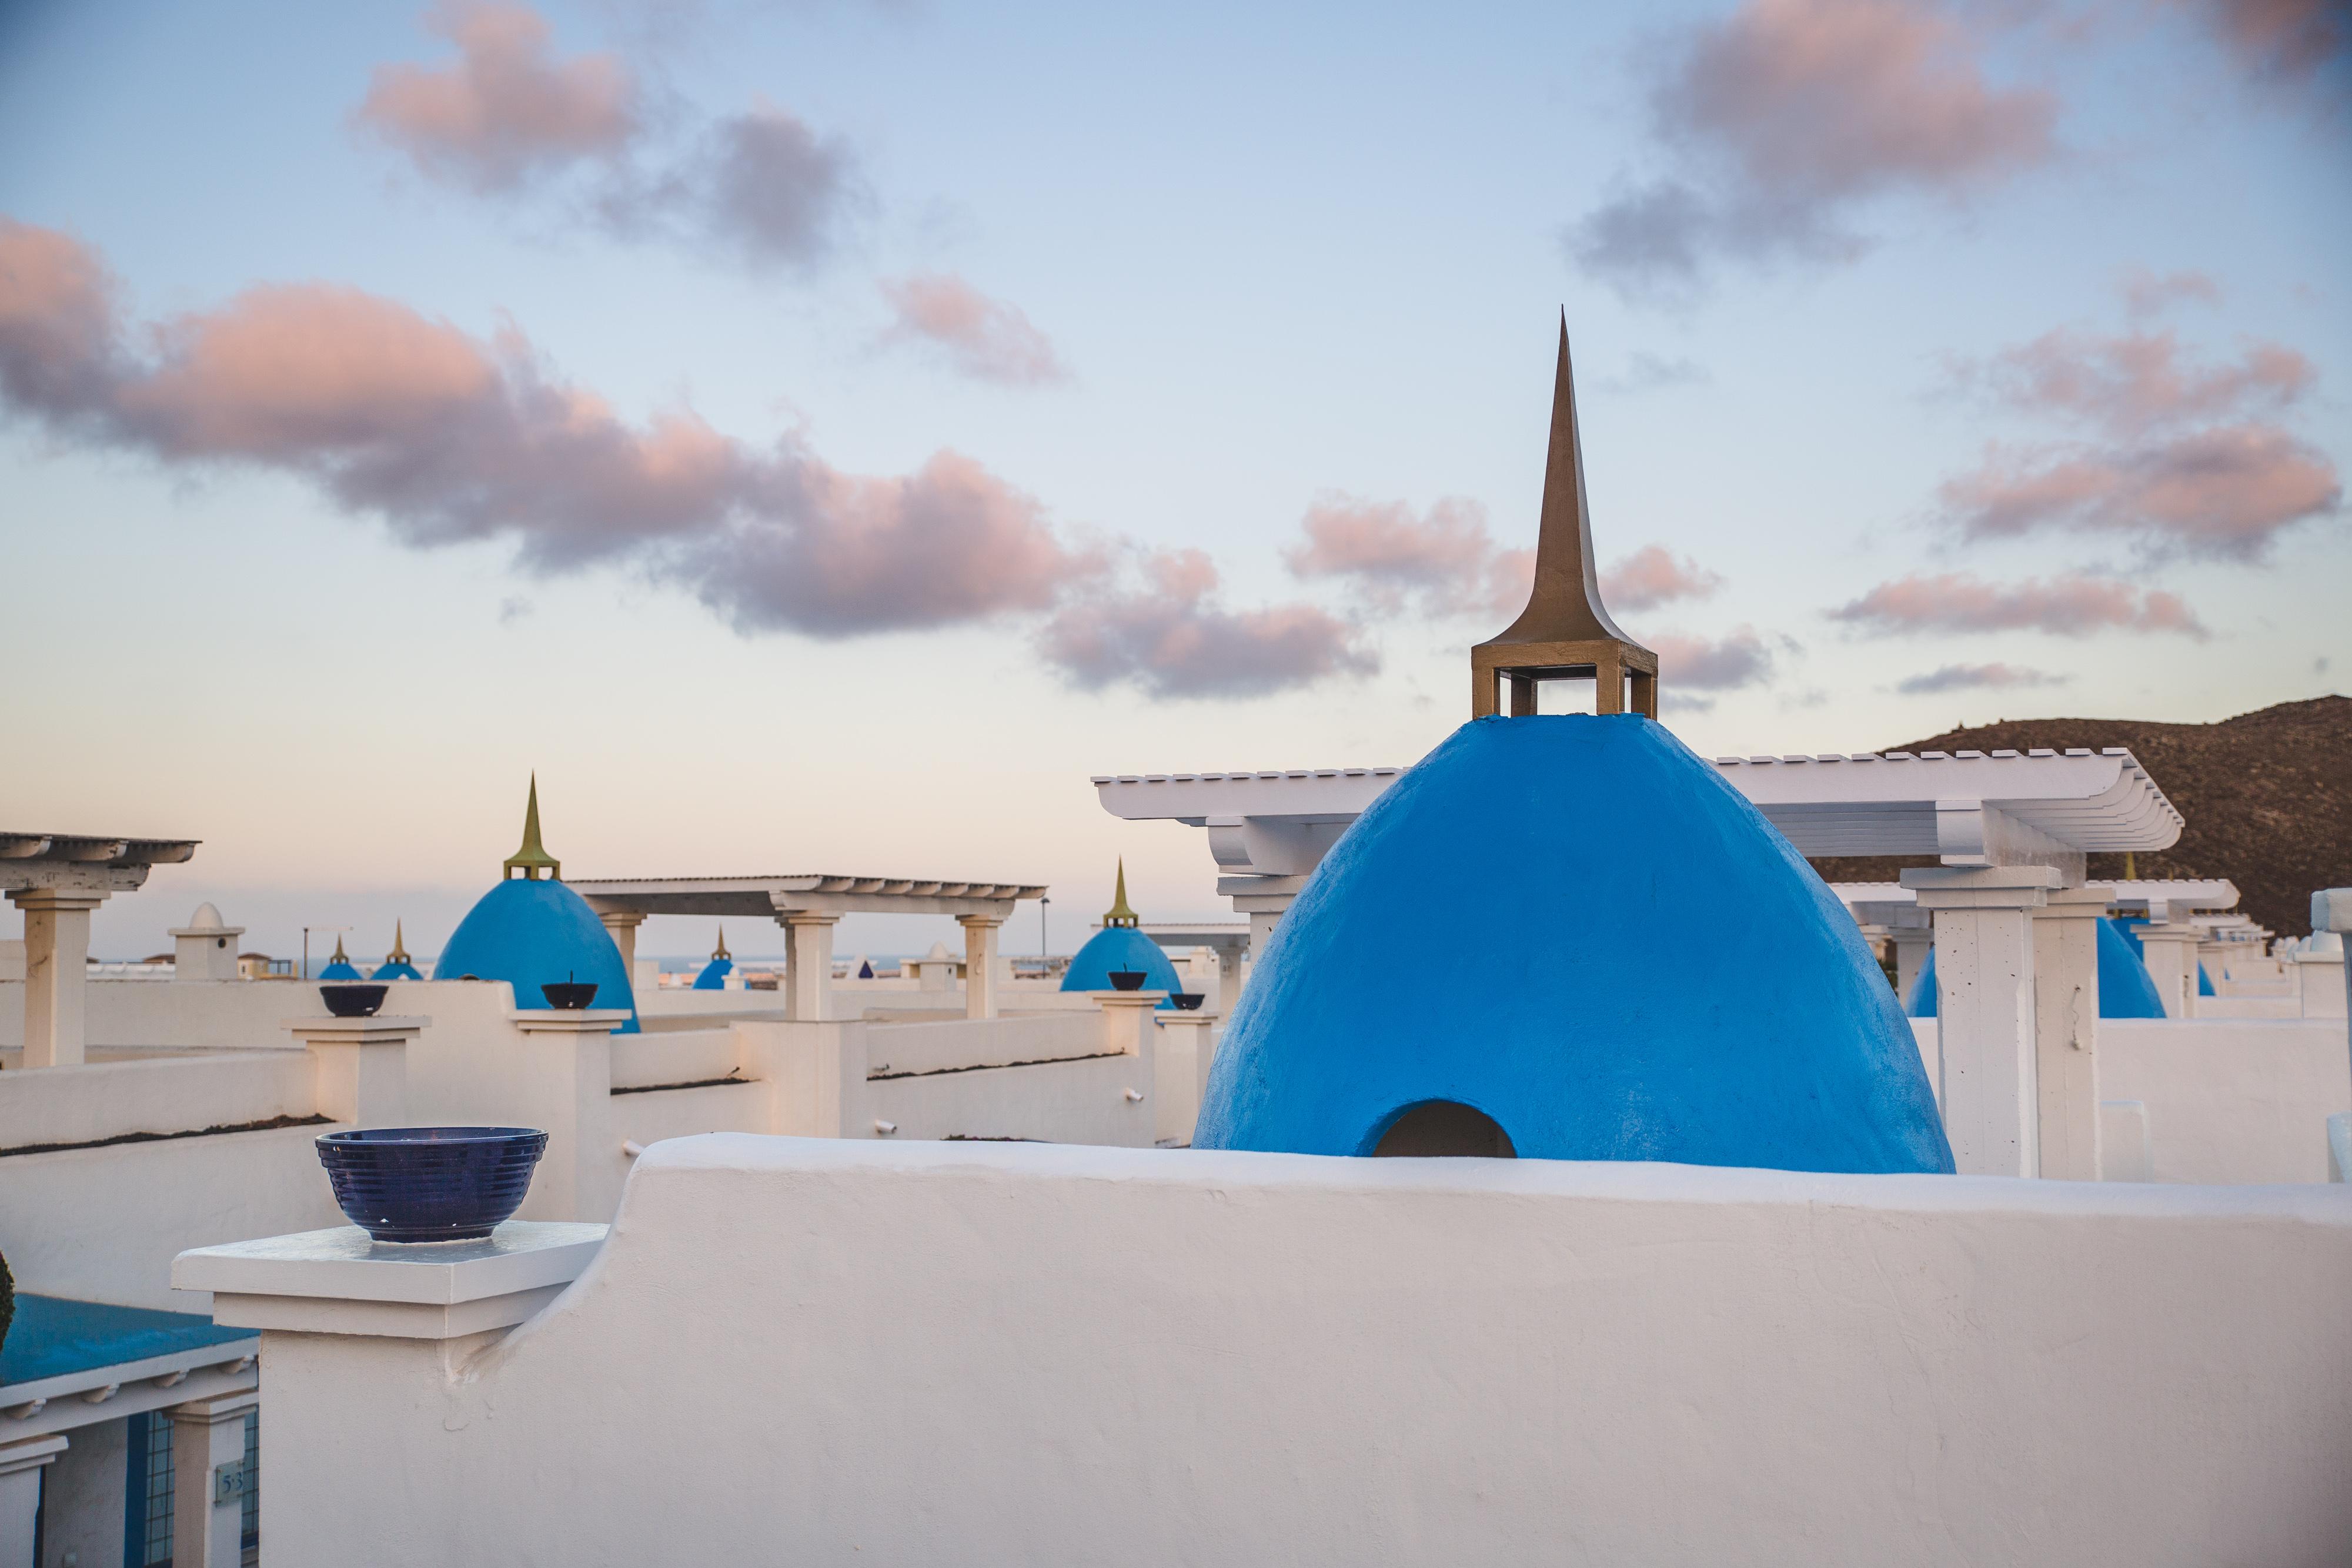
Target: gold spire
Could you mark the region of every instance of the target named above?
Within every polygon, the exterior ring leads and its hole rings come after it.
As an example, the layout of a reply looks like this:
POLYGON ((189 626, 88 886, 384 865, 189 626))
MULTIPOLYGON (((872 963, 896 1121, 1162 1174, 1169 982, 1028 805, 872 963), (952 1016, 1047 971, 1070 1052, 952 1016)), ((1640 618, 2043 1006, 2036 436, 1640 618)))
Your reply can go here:
POLYGON ((404 950, 401 922, 396 919, 395 925, 395 940, 386 957, 387 962, 393 964, 407 964, 410 960, 410 956, 404 950))
POLYGON ((1543 679, 1591 674, 1596 683, 1595 714, 1633 711, 1655 718, 1657 655, 1631 640, 1611 619, 1602 603, 1597 581, 1568 335, 1563 312, 1533 587, 1528 607, 1503 633, 1473 648, 1473 718, 1495 716, 1506 706, 1513 716, 1536 714, 1537 684, 1543 679), (1631 675, 1630 706, 1623 687, 1631 675))
POLYGON ((527 880, 539 880, 542 867, 548 880, 560 880, 560 862, 547 852, 541 841, 534 771, 531 778, 521 847, 503 862, 504 872, 509 879, 517 869, 521 869, 527 880))
POLYGON ((330 963, 349 965, 349 960, 345 953, 342 938, 339 934, 335 951, 330 963))
POLYGON ((1139 925, 1139 916, 1129 906, 1124 880, 1123 856, 1118 862, 1114 903, 1112 908, 1105 915, 1103 923, 1106 927, 1120 926, 1132 927, 1139 925))
POLYGON ((712 955, 713 961, 729 959, 732 957, 725 946, 723 936, 723 924, 719 927, 717 946, 712 955))

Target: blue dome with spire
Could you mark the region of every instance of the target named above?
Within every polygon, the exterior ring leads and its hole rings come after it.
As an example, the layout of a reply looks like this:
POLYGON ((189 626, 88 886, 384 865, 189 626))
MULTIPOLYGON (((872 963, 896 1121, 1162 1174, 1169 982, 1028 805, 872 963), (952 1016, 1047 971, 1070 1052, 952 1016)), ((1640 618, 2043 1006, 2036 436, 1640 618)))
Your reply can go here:
POLYGON ((315 978, 321 981, 358 981, 363 977, 358 968, 349 961, 344 952, 341 941, 339 936, 334 956, 319 972, 315 978))
POLYGON ((1643 1160, 1846 1172, 1950 1172, 1954 1166, 1914 1038, 1854 923, 1801 858, 1742 796, 1660 727, 1635 715, 1485 718, 1466 724, 1378 799, 1323 859, 1267 944, 1215 1056, 1193 1146, 1369 1155, 1407 1113, 1428 1107, 1490 1118, 1507 1154, 1560 1159, 1643 1160), (1738 936, 1696 956, 1683 939, 1694 900, 1738 913, 1738 936), (1452 929, 1400 965, 1400 935, 1423 911, 1439 913, 1452 929))
MULTIPOLYGON (((2167 1016, 2153 980, 2136 951, 2126 923, 2111 917, 2100 920, 2097 937, 2098 1016, 2104 1019, 2160 1019, 2167 1016)), ((1938 991, 1932 946, 1905 1005, 1909 1017, 1937 1018, 1938 991)))
POLYGON ((616 945, 587 902, 560 881, 560 864, 541 844, 534 778, 528 807, 523 847, 506 862, 507 877, 478 901, 447 941, 433 972, 436 981, 468 978, 506 981, 512 987, 517 1009, 549 1010, 541 986, 570 981, 596 984, 594 1009, 628 1009, 630 1015, 616 1032, 639 1032, 632 988, 616 945))
POLYGON ((373 981, 421 980, 424 977, 415 968, 404 948, 404 938, 401 922, 396 920, 394 943, 384 962, 373 970, 370 977, 373 981))
MULTIPOLYGON (((1145 977, 1139 989, 1178 993, 1185 988, 1160 945, 1139 931, 1139 916, 1128 905, 1122 859, 1118 867, 1114 904, 1105 915, 1103 927, 1075 954, 1059 988, 1064 991, 1097 991, 1116 989, 1109 977, 1112 971, 1141 971, 1145 977)), ((1173 1009, 1174 1001, 1164 999, 1158 1006, 1163 1009, 1173 1009)))
POLYGON ((725 990, 727 978, 734 967, 730 955, 724 946, 723 926, 719 931, 717 945, 711 958, 698 974, 692 988, 698 990, 725 990))

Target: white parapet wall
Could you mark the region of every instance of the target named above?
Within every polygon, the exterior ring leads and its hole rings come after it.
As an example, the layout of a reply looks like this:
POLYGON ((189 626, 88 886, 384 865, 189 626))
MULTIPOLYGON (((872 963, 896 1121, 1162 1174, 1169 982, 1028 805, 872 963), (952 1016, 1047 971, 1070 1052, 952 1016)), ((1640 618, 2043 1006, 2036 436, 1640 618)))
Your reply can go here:
MULTIPOLYGON (((1339 1159, 1198 1152, 919 1145, 723 1136, 666 1143, 638 1163, 608 1242, 575 1285, 509 1336, 444 1340, 299 1332, 299 1304, 263 1342, 270 1551, 289 1563, 660 1562, 1514 1563, 2341 1564, 2352 1523, 2342 1459, 2351 1444, 2352 1188, 2198 1189, 1934 1176, 1855 1177, 1660 1166, 1339 1159)), ((313 1314, 323 1330, 354 1321, 333 1301, 313 1314)))

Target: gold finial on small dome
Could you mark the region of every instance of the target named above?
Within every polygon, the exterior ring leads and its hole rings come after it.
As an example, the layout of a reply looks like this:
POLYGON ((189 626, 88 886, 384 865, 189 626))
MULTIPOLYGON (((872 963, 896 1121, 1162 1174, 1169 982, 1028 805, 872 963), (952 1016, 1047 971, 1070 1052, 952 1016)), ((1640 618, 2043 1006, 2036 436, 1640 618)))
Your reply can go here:
POLYGON ((725 946, 723 935, 723 924, 718 929, 717 945, 711 956, 713 961, 731 959, 731 955, 725 946))
POLYGON ((540 880, 542 869, 547 880, 560 880, 560 862, 546 852, 541 841, 534 771, 531 777, 522 844, 516 853, 502 862, 506 877, 509 878, 520 868, 527 880, 540 880))
POLYGON ((1129 906, 1124 880, 1123 856, 1118 862, 1114 904, 1110 910, 1104 915, 1103 924, 1107 928, 1115 926, 1134 927, 1139 925, 1139 916, 1129 906))
POLYGON ((1601 601, 1594 561, 1568 335, 1563 312, 1533 587, 1528 606, 1507 630, 1473 648, 1473 718, 1494 716, 1505 709, 1513 716, 1535 715, 1539 680, 1591 674, 1596 681, 1595 714, 1633 712, 1655 718, 1658 661, 1655 653, 1633 641, 1612 622, 1601 601))
POLYGON ((339 934, 335 949, 330 963, 348 965, 349 960, 345 953, 342 938, 339 934))
POLYGON ((410 956, 404 949, 401 921, 396 919, 394 943, 386 956, 387 964, 406 964, 410 962, 410 956))

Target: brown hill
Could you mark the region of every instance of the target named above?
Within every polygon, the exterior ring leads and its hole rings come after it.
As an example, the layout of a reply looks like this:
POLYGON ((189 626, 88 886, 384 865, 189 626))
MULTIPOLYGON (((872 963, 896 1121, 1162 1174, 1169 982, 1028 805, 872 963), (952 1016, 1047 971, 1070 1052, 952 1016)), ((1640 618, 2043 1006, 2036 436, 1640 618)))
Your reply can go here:
MULTIPOLYGON (((2310 892, 2352 884, 2352 698, 2332 695, 2275 706, 2210 725, 2063 718, 2007 722, 1952 730, 1884 749, 1910 751, 2127 747, 2187 820, 2176 846, 2135 856, 2138 877, 2227 877, 2242 891, 2239 910, 2284 936, 2307 933, 2310 892)), ((1840 857, 1815 860, 1816 871, 1831 881, 1892 880, 1902 866, 1934 864, 1933 858, 1840 857)), ((2121 877, 2126 868, 2121 855, 2093 855, 2088 869, 2093 880, 2121 877)))

